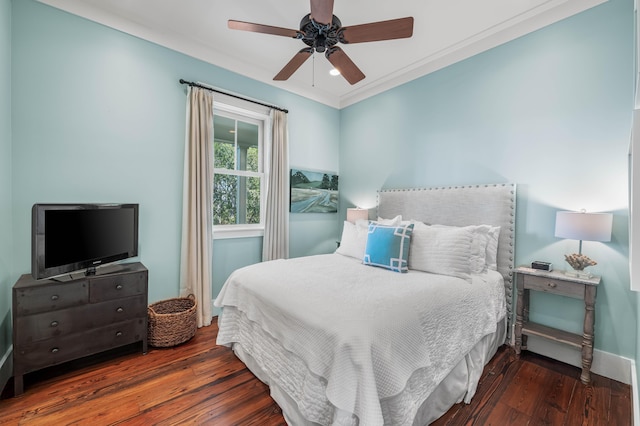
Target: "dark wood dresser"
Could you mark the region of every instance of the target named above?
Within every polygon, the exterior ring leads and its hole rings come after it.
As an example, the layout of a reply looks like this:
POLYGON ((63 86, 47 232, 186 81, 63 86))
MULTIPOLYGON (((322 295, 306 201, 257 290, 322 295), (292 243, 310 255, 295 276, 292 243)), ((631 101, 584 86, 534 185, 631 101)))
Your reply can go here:
POLYGON ((147 322, 148 272, 142 263, 132 263, 106 266, 95 275, 76 277, 64 282, 49 280, 34 280, 30 274, 22 275, 13 288, 13 336, 14 390, 16 396, 23 392, 23 374, 121 346, 141 341, 143 354, 147 352, 147 322))

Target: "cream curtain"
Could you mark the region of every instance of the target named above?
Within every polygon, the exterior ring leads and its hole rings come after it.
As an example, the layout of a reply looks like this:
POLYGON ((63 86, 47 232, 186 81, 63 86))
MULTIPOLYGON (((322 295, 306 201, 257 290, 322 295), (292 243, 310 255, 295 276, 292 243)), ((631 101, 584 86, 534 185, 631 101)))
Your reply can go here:
POLYGON ((289 175, 287 114, 282 111, 272 110, 271 114, 272 128, 272 144, 269 165, 269 177, 267 187, 267 194, 264 237, 263 242, 263 261, 278 259, 285 259, 289 257, 289 175))
POLYGON ((193 293, 197 301, 197 327, 210 326, 212 319, 211 295, 212 235, 213 160, 212 153, 213 131, 213 92, 196 87, 188 87, 183 191, 182 238, 180 276, 180 292, 183 297, 193 293))

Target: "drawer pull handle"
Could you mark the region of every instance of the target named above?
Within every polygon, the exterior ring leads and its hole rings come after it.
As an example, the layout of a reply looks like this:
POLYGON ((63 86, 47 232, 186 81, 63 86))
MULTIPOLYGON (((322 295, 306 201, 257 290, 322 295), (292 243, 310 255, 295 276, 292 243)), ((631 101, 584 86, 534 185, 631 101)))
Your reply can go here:
POLYGON ((116 332, 116 337, 121 337, 123 333, 121 331, 117 331, 119 332, 116 332))
POLYGON ((59 352, 59 349, 56 347, 55 347, 51 349, 51 353, 53 354, 57 354, 55 353, 59 352))
POLYGON ((59 296, 57 295, 52 295, 51 298, 52 301, 57 301, 59 298, 59 296))
POLYGON ((116 285, 116 290, 120 290, 124 287, 120 284, 116 285))
POLYGON ((54 320, 54 321, 51 322, 50 326, 52 327, 56 327, 60 324, 58 322, 54 320))
POLYGON ((125 310, 121 307, 118 307, 116 310, 116 312, 121 313, 125 310))
POLYGON ((556 288, 557 286, 557 284, 553 282, 549 282, 548 281, 547 286, 551 288, 556 288))

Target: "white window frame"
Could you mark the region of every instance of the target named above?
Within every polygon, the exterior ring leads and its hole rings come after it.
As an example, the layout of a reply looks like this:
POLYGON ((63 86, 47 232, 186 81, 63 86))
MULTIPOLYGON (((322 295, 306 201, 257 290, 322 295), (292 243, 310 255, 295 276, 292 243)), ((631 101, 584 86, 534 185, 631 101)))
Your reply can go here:
POLYGON ((214 168, 214 174, 224 174, 237 176, 260 177, 260 224, 213 225, 213 239, 256 237, 262 237, 264 233, 264 227, 266 207, 266 197, 268 177, 271 140, 271 120, 268 110, 252 109, 228 103, 214 101, 214 115, 222 116, 258 125, 260 129, 259 134, 258 147, 259 157, 258 172, 238 170, 230 171, 228 169, 214 168))

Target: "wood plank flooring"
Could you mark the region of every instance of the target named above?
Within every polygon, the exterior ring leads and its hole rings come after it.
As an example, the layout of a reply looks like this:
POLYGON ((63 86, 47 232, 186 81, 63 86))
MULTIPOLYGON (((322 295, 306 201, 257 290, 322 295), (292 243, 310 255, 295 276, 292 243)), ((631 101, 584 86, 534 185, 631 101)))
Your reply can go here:
MULTIPOLYGON (((192 340, 175 348, 159 349, 151 348, 147 355, 141 355, 139 344, 130 347, 25 375, 25 394, 12 398, 12 381, 7 385, 0 400, 0 425, 183 425, 285 425, 279 408, 270 397, 267 386, 253 376, 228 348, 216 346, 217 325, 215 321, 211 327, 200 329, 192 340)), ((434 424, 438 426, 473 425, 593 425, 626 426, 632 423, 630 386, 593 374, 592 384, 586 387, 579 381, 580 369, 526 352, 518 360, 510 348, 503 346, 485 370, 472 404, 458 404, 434 424)))

